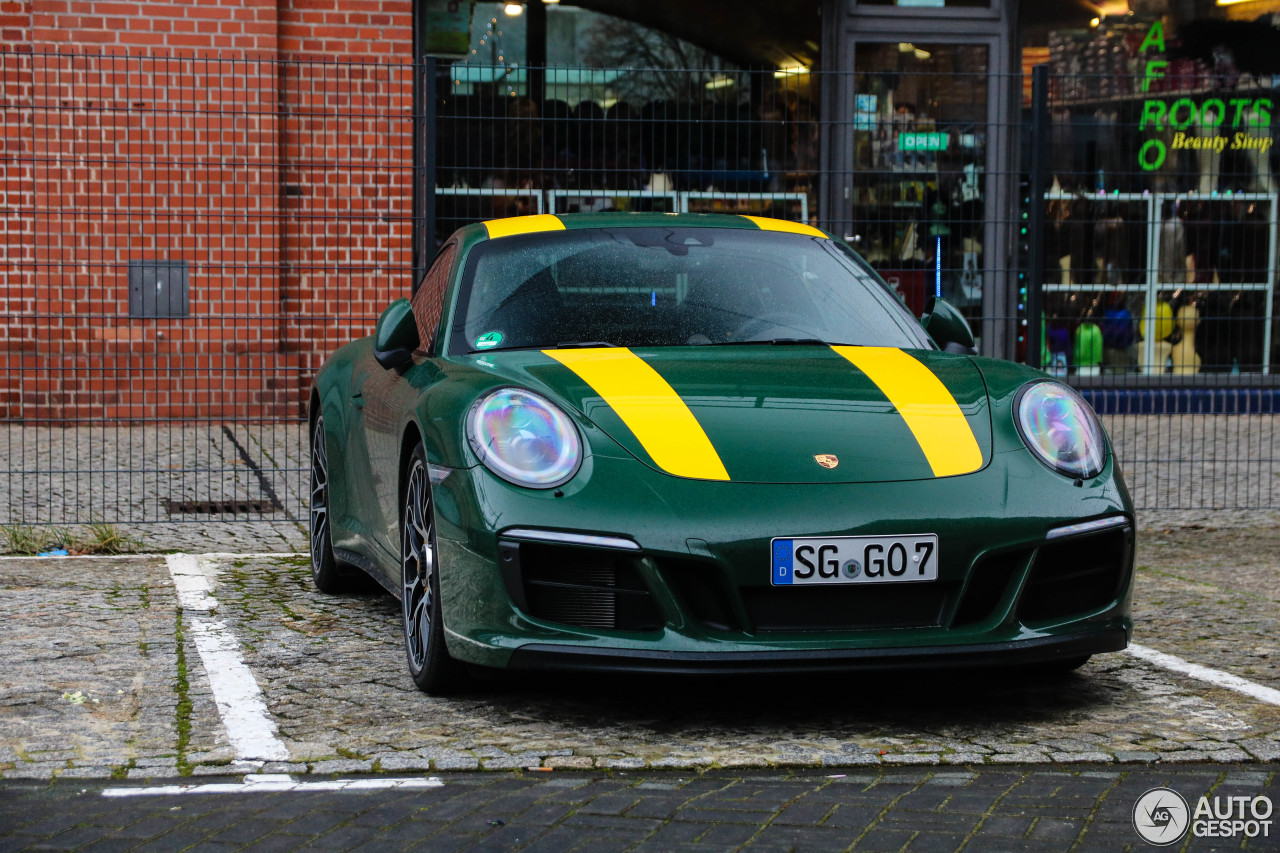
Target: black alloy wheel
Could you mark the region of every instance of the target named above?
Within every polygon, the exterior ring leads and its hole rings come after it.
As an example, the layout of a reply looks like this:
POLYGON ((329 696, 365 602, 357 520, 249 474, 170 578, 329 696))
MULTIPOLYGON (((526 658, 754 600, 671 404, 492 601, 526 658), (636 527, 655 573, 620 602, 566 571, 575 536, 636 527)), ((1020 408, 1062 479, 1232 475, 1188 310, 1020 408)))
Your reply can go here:
POLYGON ((440 578, 429 476, 423 447, 418 444, 411 457, 404 483, 404 502, 401 521, 402 559, 402 614, 409 672, 416 686, 425 693, 442 695, 455 691, 463 683, 465 672, 461 664, 450 656, 445 643, 440 594, 440 578))

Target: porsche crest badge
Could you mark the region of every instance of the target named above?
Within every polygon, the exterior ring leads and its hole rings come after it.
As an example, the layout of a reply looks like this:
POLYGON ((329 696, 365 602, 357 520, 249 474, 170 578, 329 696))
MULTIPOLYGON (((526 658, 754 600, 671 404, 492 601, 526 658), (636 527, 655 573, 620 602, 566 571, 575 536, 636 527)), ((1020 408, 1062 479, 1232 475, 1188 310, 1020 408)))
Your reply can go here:
POLYGON ((817 463, 823 467, 829 469, 833 469, 838 466, 839 461, 836 455, 832 454, 817 454, 813 456, 817 463))

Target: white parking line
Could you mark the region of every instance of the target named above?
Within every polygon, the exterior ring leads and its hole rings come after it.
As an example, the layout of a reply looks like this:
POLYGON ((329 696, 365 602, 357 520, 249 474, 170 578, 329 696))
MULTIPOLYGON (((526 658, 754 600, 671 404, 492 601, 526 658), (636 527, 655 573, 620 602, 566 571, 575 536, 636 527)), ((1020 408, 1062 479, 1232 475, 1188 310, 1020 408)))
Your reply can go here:
POLYGON ((1190 662, 1184 659, 1137 644, 1131 644, 1126 651, 1132 655, 1155 665, 1219 687, 1226 688, 1274 706, 1280 706, 1280 691, 1245 679, 1220 670, 1214 669, 1190 662))
POLYGON ((289 759, 287 747, 279 738, 277 726, 270 716, 258 683, 241 657, 239 643, 225 622, 210 617, 219 604, 212 594, 212 572, 209 563, 189 554, 166 555, 166 563, 172 576, 180 605, 191 617, 191 635, 209 678, 212 694, 237 760, 264 761, 289 759))
POLYGON ((144 787, 120 787, 103 789, 102 797, 164 796, 179 795, 266 793, 273 792, 357 791, 391 789, 418 789, 443 787, 445 783, 437 777, 421 778, 377 778, 353 780, 346 779, 315 781, 296 781, 289 775, 263 774, 256 776, 246 776, 242 783, 217 783, 144 787))

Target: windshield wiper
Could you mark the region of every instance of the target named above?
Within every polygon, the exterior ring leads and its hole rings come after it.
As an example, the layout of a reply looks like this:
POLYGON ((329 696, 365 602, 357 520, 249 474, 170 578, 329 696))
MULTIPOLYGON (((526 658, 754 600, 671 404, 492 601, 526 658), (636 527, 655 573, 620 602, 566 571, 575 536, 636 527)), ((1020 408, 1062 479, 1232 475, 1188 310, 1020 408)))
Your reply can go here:
POLYGON ((558 343, 556 348, 564 349, 571 348, 617 348, 615 344, 603 341, 569 341, 558 343))

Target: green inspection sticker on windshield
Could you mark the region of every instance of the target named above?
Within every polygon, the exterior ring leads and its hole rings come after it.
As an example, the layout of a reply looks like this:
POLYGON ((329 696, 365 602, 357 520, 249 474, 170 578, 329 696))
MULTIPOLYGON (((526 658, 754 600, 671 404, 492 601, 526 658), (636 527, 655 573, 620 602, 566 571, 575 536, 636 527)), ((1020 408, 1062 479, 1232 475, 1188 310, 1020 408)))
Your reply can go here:
POLYGON ((499 345, 503 339, 502 333, 497 331, 492 331, 479 336, 474 343, 475 349, 488 349, 493 348, 499 345))

